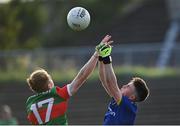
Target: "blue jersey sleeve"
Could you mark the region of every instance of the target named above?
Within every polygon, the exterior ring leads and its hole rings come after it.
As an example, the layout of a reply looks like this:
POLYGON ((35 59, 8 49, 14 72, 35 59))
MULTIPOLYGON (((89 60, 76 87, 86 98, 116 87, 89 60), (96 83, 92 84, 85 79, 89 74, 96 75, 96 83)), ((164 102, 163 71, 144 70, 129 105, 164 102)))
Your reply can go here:
POLYGON ((137 106, 129 99, 127 98, 129 97, 123 96, 119 105, 118 105, 114 99, 111 100, 108 106, 108 110, 105 115, 104 121, 104 125, 126 125, 124 124, 133 125, 134 123, 134 122, 136 115, 137 106))

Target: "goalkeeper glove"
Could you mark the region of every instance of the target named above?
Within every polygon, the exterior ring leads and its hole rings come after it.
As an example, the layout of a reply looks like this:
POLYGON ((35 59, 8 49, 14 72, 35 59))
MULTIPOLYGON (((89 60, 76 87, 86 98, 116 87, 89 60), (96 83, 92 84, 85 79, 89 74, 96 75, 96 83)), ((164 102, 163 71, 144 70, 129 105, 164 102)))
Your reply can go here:
POLYGON ((96 50, 99 54, 99 56, 101 56, 103 58, 109 56, 110 56, 110 55, 112 51, 112 47, 103 43, 100 43, 100 44, 96 46, 96 50))
POLYGON ((101 42, 100 44, 95 47, 95 49, 99 54, 100 49, 106 46, 105 44, 101 42))
POLYGON ((112 51, 112 47, 103 43, 100 43, 100 44, 96 46, 96 50, 99 54, 99 61, 103 61, 104 64, 109 64, 113 61, 112 60, 110 55, 112 51))

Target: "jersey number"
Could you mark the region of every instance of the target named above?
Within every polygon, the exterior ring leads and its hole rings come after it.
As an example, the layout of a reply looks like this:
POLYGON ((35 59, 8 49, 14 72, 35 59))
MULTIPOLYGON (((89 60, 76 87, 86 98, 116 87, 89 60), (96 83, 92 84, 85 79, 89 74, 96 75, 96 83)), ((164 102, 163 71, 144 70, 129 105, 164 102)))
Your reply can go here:
POLYGON ((50 117, 53 105, 54 101, 54 98, 50 98, 39 102, 36 104, 36 103, 31 105, 31 109, 33 112, 39 124, 43 124, 43 122, 38 111, 38 108, 40 108, 44 105, 42 104, 48 104, 48 105, 45 118, 45 123, 49 121, 50 119, 50 117))

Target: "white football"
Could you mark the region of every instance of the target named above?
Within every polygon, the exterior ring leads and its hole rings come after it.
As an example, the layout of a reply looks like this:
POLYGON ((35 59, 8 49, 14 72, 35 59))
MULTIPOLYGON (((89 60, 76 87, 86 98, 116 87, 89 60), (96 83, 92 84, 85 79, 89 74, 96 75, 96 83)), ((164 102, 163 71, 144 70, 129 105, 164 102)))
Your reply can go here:
POLYGON ((67 16, 67 22, 70 28, 71 28, 76 31, 80 31, 86 29, 90 23, 90 15, 89 13, 85 8, 81 7, 75 7, 73 8, 69 11, 69 12, 67 16))

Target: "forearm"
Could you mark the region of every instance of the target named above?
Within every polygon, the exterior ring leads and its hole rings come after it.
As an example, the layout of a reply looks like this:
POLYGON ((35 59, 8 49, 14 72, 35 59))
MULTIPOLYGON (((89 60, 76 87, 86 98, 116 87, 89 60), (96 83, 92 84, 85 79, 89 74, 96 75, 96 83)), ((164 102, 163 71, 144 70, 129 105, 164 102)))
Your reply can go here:
POLYGON ((98 57, 95 52, 93 55, 87 63, 82 67, 77 76, 78 79, 82 81, 81 82, 85 81, 89 76, 92 72, 96 66, 98 59, 98 57))
POLYGON ((114 97, 114 98, 117 102, 121 99, 122 95, 117 83, 116 75, 115 74, 111 63, 109 64, 104 64, 105 72, 104 72, 106 77, 107 85, 108 86, 111 93, 112 97, 114 97))
POLYGON ((112 96, 108 86, 107 83, 105 75, 105 70, 103 62, 98 61, 100 62, 98 62, 99 73, 99 77, 102 85, 110 97, 111 96, 112 96))
POLYGON ((89 76, 95 68, 98 60, 98 56, 96 52, 95 52, 89 60, 81 69, 73 81, 72 81, 70 89, 70 90, 73 95, 76 91, 77 93, 77 91, 88 78, 89 76))

